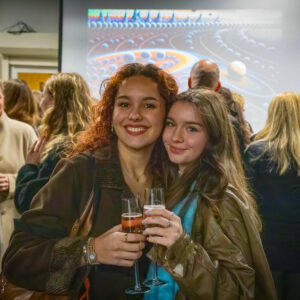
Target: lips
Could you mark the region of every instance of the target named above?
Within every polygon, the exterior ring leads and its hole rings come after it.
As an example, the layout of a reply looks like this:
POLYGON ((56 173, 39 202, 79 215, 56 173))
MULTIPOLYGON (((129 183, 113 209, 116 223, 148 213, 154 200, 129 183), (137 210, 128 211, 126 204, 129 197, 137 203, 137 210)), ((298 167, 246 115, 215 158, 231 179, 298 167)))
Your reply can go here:
POLYGON ((144 134, 147 130, 148 128, 144 126, 134 126, 128 125, 124 127, 126 128, 125 129, 127 133, 133 136, 136 136, 144 134))
POLYGON ((170 145, 169 148, 170 152, 174 154, 180 154, 184 153, 186 149, 175 147, 170 145))

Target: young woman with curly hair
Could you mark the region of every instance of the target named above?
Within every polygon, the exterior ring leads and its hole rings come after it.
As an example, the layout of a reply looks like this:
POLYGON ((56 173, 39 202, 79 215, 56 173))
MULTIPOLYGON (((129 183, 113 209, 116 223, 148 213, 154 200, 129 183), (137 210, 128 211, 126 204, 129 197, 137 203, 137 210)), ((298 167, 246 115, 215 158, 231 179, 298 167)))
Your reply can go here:
POLYGON ((83 130, 91 123, 92 115, 92 107, 93 103, 88 86, 84 79, 78 73, 60 73, 49 78, 46 83, 43 93, 42 102, 47 105, 48 109, 46 110, 39 129, 41 138, 34 144, 27 156, 25 164, 19 171, 16 183, 15 202, 16 207, 21 214, 29 209, 31 201, 36 193, 47 183, 52 172, 57 163, 73 145, 76 137, 77 133, 83 130))
POLYGON ((267 300, 276 300, 275 288, 259 235, 261 224, 254 201, 248 191, 233 129, 223 100, 218 93, 207 90, 192 89, 178 95, 168 114, 163 139, 172 167, 170 171, 170 185, 166 201, 167 209, 159 209, 146 212, 147 217, 144 222, 147 229, 143 232, 148 237, 148 241, 159 245, 158 260, 161 266, 158 271, 159 278, 167 281, 168 285, 151 290, 144 299, 156 299, 239 300, 244 299, 267 300))
POLYGON ((68 158, 62 159, 56 167, 49 181, 35 197, 30 210, 23 214, 3 260, 4 274, 8 280, 15 284, 34 290, 41 290, 51 294, 70 295, 74 300, 85 276, 89 273, 90 287, 90 299, 126 299, 125 289, 134 284, 133 263, 142 256, 140 264, 140 276, 144 276, 149 262, 143 251, 145 244, 145 237, 141 234, 121 232, 121 199, 123 192, 136 195, 157 182, 164 184, 165 177, 164 164, 166 156, 161 139, 161 135, 167 112, 177 93, 177 85, 173 77, 154 65, 143 65, 135 63, 123 66, 107 83, 102 99, 96 107, 95 122, 91 127, 79 135, 77 144, 73 148, 68 158), (69 233, 76 219, 81 213, 94 187, 98 187, 94 194, 97 201, 94 203, 91 230, 86 237, 69 237, 69 233))

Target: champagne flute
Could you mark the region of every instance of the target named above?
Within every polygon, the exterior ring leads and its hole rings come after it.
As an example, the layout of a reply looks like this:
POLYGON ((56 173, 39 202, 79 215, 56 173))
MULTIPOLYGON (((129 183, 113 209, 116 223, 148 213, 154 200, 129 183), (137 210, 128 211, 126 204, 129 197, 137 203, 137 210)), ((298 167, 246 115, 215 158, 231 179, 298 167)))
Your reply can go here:
MULTIPOLYGON (((144 228, 142 222, 143 219, 142 212, 139 202, 139 199, 131 196, 122 196, 122 214, 121 218, 122 222, 122 231, 126 233, 133 233, 142 234, 144 228)), ((139 273, 138 260, 136 260, 134 264, 135 283, 134 287, 127 288, 125 291, 126 294, 143 294, 149 292, 150 290, 149 288, 142 285, 139 280, 139 273)))
MULTIPOLYGON (((145 211, 155 209, 164 209, 165 207, 164 193, 164 189, 159 187, 155 187, 153 188, 149 188, 145 189, 145 201, 143 211, 143 218, 147 218, 146 214, 145 216, 145 211)), ((154 275, 152 279, 144 281, 145 286, 161 286, 166 284, 168 283, 164 281, 159 279, 157 269, 157 244, 155 243, 154 245, 155 249, 154 249, 156 258, 154 264, 154 275)), ((159 227, 159 225, 154 225, 149 224, 148 227, 159 227)))

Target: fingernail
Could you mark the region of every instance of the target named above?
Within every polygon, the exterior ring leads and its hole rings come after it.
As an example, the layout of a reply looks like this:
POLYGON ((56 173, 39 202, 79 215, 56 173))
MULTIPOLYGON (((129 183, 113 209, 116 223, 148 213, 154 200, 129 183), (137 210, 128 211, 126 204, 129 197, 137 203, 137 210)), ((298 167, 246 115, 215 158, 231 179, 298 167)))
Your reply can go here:
POLYGON ((146 224, 145 223, 146 220, 144 220, 146 219, 142 220, 142 224, 146 224))
POLYGON ((145 215, 146 213, 146 215, 150 213, 150 210, 146 210, 144 213, 145 215))

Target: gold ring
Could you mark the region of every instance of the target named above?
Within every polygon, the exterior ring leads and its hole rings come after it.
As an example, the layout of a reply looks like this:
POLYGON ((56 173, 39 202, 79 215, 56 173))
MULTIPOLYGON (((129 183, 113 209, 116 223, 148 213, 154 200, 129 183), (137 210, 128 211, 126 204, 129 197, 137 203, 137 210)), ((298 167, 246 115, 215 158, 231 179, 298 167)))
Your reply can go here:
POLYGON ((125 233, 125 237, 123 238, 125 238, 125 242, 128 242, 128 233, 125 233))

